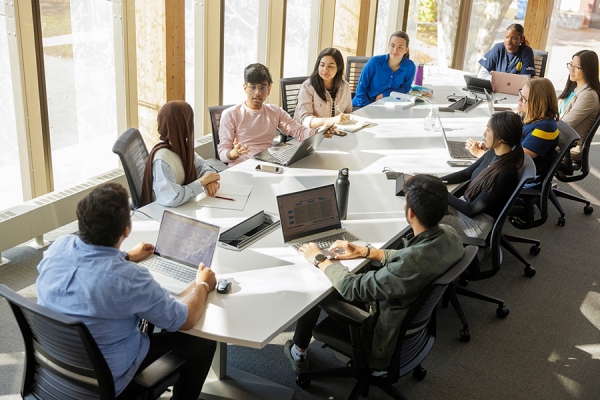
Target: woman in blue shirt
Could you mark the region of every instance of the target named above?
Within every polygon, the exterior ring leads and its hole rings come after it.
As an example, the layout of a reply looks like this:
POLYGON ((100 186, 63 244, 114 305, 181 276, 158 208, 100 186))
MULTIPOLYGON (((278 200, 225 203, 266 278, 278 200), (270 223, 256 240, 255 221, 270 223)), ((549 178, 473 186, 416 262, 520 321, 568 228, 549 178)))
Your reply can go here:
POLYGON ((389 53, 385 55, 374 56, 366 63, 361 73, 355 96, 352 101, 353 107, 363 107, 389 95, 393 91, 406 93, 410 90, 416 69, 415 65, 409 58, 409 37, 404 31, 397 31, 391 35, 389 43, 389 53))
POLYGON ((504 43, 498 43, 479 60, 479 63, 482 67, 478 74, 478 78, 490 79, 492 71, 503 72, 515 74, 523 74, 535 76, 534 54, 527 40, 524 35, 524 29, 522 25, 518 24, 512 24, 506 29, 504 43))

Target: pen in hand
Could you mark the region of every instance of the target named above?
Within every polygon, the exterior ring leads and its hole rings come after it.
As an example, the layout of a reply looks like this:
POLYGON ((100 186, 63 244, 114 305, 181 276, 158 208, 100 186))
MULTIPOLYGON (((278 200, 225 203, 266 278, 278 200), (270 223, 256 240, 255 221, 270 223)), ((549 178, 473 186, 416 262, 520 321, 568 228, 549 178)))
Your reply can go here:
POLYGON ((216 195, 213 197, 220 199, 232 201, 235 201, 235 199, 221 196, 216 195))

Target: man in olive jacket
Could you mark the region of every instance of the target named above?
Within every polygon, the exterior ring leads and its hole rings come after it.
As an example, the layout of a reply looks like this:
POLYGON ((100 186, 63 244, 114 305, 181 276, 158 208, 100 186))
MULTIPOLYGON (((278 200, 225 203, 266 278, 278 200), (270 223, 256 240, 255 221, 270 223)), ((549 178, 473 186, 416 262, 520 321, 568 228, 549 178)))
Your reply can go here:
MULTIPOLYGON (((457 234, 451 227, 439 224, 447 209, 447 188, 439 178, 429 175, 418 175, 405 182, 405 216, 413 231, 412 235, 404 238, 400 248, 396 250, 385 250, 361 246, 345 241, 337 241, 330 248, 336 259, 349 259, 363 257, 373 260, 381 264, 381 268, 360 274, 350 273, 346 267, 324 257, 320 249, 313 243, 304 244, 299 250, 309 262, 313 263, 323 271, 343 298, 350 302, 368 302, 379 300, 380 306, 380 314, 374 329, 369 366, 374 369, 384 371, 389 364, 396 343, 400 325, 410 306, 426 286, 442 275, 463 256, 463 246, 457 234)), ((288 341, 284 347, 284 352, 296 373, 301 370, 308 369, 307 348, 312 336, 312 329, 316 324, 321 310, 317 306, 307 312, 298 322, 293 340, 288 341)))

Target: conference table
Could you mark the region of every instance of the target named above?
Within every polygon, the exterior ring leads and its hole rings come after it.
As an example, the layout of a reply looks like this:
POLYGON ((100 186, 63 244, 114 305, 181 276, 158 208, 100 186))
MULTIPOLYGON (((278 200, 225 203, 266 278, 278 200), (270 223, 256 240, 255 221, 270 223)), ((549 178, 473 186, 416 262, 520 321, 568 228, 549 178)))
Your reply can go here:
MULTIPOLYGON (((199 206, 202 196, 172 210, 220 226, 223 231, 262 210, 278 215, 276 195, 334 183, 341 168, 349 168, 350 191, 347 218, 341 225, 376 247, 390 247, 409 229, 404 214, 404 198, 395 195, 395 180, 388 180, 383 172, 384 168, 406 173, 428 173, 442 175, 458 170, 446 164, 450 158, 444 144, 440 130, 425 131, 423 121, 430 111, 449 104, 447 95, 464 93, 463 72, 432 67, 426 70, 424 85, 433 89, 432 104, 421 104, 401 111, 390 98, 385 98, 355 112, 356 118, 366 118, 372 125, 343 137, 335 136, 322 142, 315 153, 284 169, 282 175, 256 171, 257 160, 249 160, 221 172, 221 182, 234 185, 252 185, 252 191, 242 211, 199 206)), ((188 333, 219 342, 212 370, 204 386, 201 398, 263 399, 272 398, 278 399, 293 398, 294 390, 227 366, 226 353, 227 343, 261 349, 302 315, 334 290, 325 275, 284 243, 280 227, 240 252, 217 247, 212 266, 217 278, 233 282, 229 294, 210 293, 205 314, 188 333)), ((484 103, 469 113, 438 113, 448 137, 464 140, 470 137, 480 140, 491 112, 484 103)), ((152 202, 133 215, 133 231, 121 247, 125 250, 142 241, 155 244, 160 220, 165 207, 152 202)), ((350 271, 355 272, 366 264, 365 259, 341 261, 350 271)), ((516 108, 516 96, 503 96, 509 99, 501 105, 516 108)))

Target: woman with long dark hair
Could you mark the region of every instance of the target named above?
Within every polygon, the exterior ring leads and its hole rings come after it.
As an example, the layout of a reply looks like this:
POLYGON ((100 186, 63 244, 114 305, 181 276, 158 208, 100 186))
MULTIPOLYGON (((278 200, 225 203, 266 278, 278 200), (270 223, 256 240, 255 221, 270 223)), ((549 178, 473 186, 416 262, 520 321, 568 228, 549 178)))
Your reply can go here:
POLYGON ((493 115, 488 122, 484 137, 484 142, 487 148, 486 153, 469 167, 441 178, 451 184, 461 183, 470 180, 463 197, 459 198, 449 193, 448 198, 449 204, 448 213, 440 223, 450 225, 462 236, 486 238, 499 214, 518 184, 518 169, 523 165, 524 151, 521 145, 521 139, 523 126, 520 118, 517 114, 510 112, 501 112, 493 115))
POLYGON ((573 55, 571 62, 567 63, 567 67, 569 71, 569 78, 562 93, 558 97, 559 101, 559 118, 565 122, 575 130, 579 135, 581 139, 575 147, 571 149, 571 158, 575 161, 580 161, 581 157, 581 144, 586 137, 597 116, 600 111, 600 100, 599 63, 598 56, 594 51, 586 50, 582 50, 573 55))
POLYGON ((295 111, 294 118, 303 125, 312 128, 320 127, 325 124, 342 123, 349 119, 348 113, 352 112, 352 104, 349 84, 343 79, 344 69, 344 61, 341 52, 334 48, 326 48, 319 54, 312 73, 309 78, 302 85, 299 92, 297 106, 295 111))

